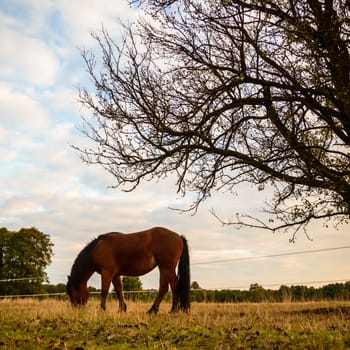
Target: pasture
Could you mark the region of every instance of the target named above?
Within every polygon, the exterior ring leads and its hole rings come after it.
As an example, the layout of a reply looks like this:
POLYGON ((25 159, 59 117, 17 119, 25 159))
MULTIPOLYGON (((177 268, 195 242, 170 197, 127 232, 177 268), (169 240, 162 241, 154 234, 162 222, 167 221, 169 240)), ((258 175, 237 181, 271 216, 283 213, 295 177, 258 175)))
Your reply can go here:
POLYGON ((276 303, 217 304, 213 303, 192 303, 190 314, 181 313, 169 314, 171 306, 168 302, 162 303, 158 315, 145 315, 151 304, 128 301, 128 313, 117 313, 118 305, 116 301, 109 301, 106 312, 100 309, 98 300, 92 300, 83 308, 73 309, 67 300, 46 299, 41 301, 32 299, 0 300, 0 349, 54 349, 58 350, 69 349, 75 350, 106 349, 214 349, 219 350, 238 349, 350 349, 350 302, 276 303))

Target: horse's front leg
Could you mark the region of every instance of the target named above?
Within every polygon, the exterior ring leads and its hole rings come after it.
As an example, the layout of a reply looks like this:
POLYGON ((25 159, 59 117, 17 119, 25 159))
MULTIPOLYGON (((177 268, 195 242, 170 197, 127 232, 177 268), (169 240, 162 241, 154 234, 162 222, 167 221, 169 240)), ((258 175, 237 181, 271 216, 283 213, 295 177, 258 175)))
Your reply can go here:
POLYGON ((112 282, 115 289, 116 294, 119 301, 119 312, 125 312, 127 309, 127 307, 124 301, 123 294, 121 278, 119 275, 117 275, 113 277, 112 282))
POLYGON ((101 304, 100 304, 102 309, 105 310, 106 310, 106 300, 108 295, 109 289, 112 279, 112 277, 110 273, 106 272, 102 272, 101 275, 101 304))

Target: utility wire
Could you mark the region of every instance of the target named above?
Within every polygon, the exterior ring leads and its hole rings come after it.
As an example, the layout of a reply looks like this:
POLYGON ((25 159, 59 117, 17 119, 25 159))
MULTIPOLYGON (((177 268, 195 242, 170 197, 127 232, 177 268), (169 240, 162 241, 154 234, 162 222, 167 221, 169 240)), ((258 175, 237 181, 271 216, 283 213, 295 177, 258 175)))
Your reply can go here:
MULTIPOLYGON (((293 286, 301 286, 311 284, 320 284, 341 283, 345 283, 349 281, 350 281, 350 278, 343 278, 345 279, 329 280, 307 281, 299 282, 277 283, 268 283, 264 284, 264 283, 258 285, 264 288, 269 287, 293 286)), ((244 285, 245 286, 240 286, 213 288, 206 288, 198 289, 199 290, 204 290, 202 291, 210 290, 208 291, 219 290, 238 290, 243 289, 250 288, 250 286, 244 285)))
POLYGON ((6 279, 1 279, 0 282, 8 282, 17 281, 32 280, 38 280, 42 278, 38 277, 24 277, 22 278, 16 278, 10 279, 12 278, 6 279))
MULTIPOLYGON (((350 279, 340 279, 336 280, 311 281, 297 282, 285 283, 263 284, 261 285, 263 288, 277 286, 293 286, 310 284, 331 283, 344 283, 350 280, 350 279)), ((15 295, 0 295, 0 299, 16 298, 35 297, 42 297, 61 296, 65 296, 66 294, 64 291, 59 293, 45 293, 41 294, 15 295)), ((190 290, 194 291, 201 291, 206 292, 204 291, 227 290, 239 290, 249 288, 249 286, 236 286, 234 287, 227 287, 211 288, 193 289, 190 290)), ((123 294, 131 294, 135 293, 136 294, 157 293, 157 289, 148 289, 150 290, 132 291, 123 291, 123 294)), ((101 291, 97 291, 95 292, 90 292, 90 294, 101 294, 101 291)))
POLYGON ((212 264, 228 262, 242 261, 255 260, 259 259, 276 257, 285 256, 297 255, 301 254, 316 253, 330 251, 345 249, 346 249, 350 248, 350 244, 349 246, 336 247, 332 248, 328 248, 311 250, 292 252, 267 255, 258 256, 250 257, 243 257, 239 258, 227 259, 218 260, 210 261, 197 262, 190 264, 193 265, 197 265, 212 264))
MULTIPOLYGON (((314 253, 339 250, 345 249, 349 249, 350 245, 346 246, 329 248, 310 250, 286 253, 282 253, 250 257, 245 257, 230 259, 225 259, 212 261, 208 261, 193 263, 190 265, 199 265, 220 263, 242 261, 255 260, 260 259, 294 255, 314 253)), ((338 282, 341 280, 333 280, 329 281, 318 281, 296 282, 292 283, 272 284, 265 284, 265 287, 271 286, 290 285, 296 285, 318 283, 327 283, 338 282)), ((50 293, 48 294, 43 294, 21 295, 14 295, 0 296, 0 298, 28 297, 41 296, 54 296, 63 295, 66 293, 50 293)), ((27 278, 4 279, 0 280, 0 282, 20 281, 27 280, 36 280, 41 278, 35 277, 25 277, 27 278)), ((235 289, 246 288, 246 286, 241 286, 239 287, 227 287, 223 289, 235 289)), ((154 292, 152 291, 129 291, 129 293, 142 292, 154 292)), ((344 278, 343 281, 347 281, 344 278)), ((210 290, 209 288, 205 290, 210 290)), ((126 291, 123 293, 128 293, 126 291)))

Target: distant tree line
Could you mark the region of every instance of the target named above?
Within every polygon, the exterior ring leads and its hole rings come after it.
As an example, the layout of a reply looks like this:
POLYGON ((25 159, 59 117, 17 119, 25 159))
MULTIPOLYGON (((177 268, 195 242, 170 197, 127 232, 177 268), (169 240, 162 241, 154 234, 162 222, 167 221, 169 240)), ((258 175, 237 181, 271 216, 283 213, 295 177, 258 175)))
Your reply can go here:
MULTIPOLYGON (((257 283, 251 284, 249 290, 233 290, 229 289, 215 290, 208 290, 200 288, 197 282, 193 282, 191 286, 192 301, 199 302, 237 303, 244 302, 298 302, 307 301, 330 300, 350 300, 350 281, 343 283, 333 283, 318 288, 301 285, 291 286, 281 285, 279 289, 275 290, 270 289, 266 289, 257 283)), ((125 299, 130 300, 148 301, 153 299, 158 290, 146 290, 142 289, 142 285, 138 278, 132 277, 131 279, 124 277, 124 281, 125 299)), ((65 292, 65 284, 59 284, 55 286, 51 285, 43 285, 48 293, 61 293, 65 292)), ((99 292, 99 289, 89 286, 90 292, 99 292)), ((170 293, 167 294, 166 299, 170 299, 170 293)), ((99 298, 98 293, 95 297, 99 298)))
MULTIPOLYGON (((249 290, 234 290, 230 289, 212 290, 202 289, 195 280, 191 286, 191 291, 192 301, 197 302, 237 303, 246 302, 297 302, 327 300, 350 300, 350 281, 343 283, 333 283, 317 288, 312 286, 310 287, 303 285, 290 286, 282 285, 276 290, 270 289, 266 289, 257 283, 251 284, 249 290)), ((153 300, 157 291, 156 289, 143 289, 142 284, 138 277, 123 277, 123 284, 126 300, 141 301, 147 302, 153 300)), ((52 294, 65 293, 66 289, 66 284, 60 283, 55 285, 51 284, 43 284, 41 291, 43 293, 52 294)), ((89 289, 92 298, 94 297, 99 298, 100 289, 90 286, 89 289)), ((171 301, 171 295, 169 292, 164 300, 171 301)), ((110 293, 110 298, 114 298, 114 293, 110 293)))
POLYGON ((192 300, 199 302, 265 302, 296 302, 307 301, 330 300, 350 300, 350 281, 343 283, 335 283, 326 285, 318 288, 305 286, 304 285, 290 286, 281 285, 279 289, 275 290, 270 289, 266 289, 257 283, 251 284, 249 290, 232 290, 228 289, 218 290, 192 289, 192 300))

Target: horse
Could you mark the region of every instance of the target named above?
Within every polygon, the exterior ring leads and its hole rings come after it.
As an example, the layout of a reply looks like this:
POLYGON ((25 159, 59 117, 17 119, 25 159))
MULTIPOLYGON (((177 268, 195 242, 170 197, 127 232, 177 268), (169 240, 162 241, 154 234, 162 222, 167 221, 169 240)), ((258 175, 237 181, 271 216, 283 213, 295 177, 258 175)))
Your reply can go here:
POLYGON ((77 256, 72 266, 66 287, 72 306, 81 306, 87 303, 89 296, 87 282, 94 272, 101 274, 101 309, 106 310, 106 300, 111 282, 113 284, 119 303, 119 312, 125 312, 127 308, 123 296, 121 276, 142 276, 157 267, 159 268, 159 290, 153 304, 147 314, 157 314, 161 302, 168 290, 170 285, 172 293, 172 312, 182 311, 189 312, 190 308, 190 275, 189 250, 186 238, 166 228, 160 227, 155 227, 144 231, 126 234, 118 232, 112 232, 100 235, 85 246, 77 256), (176 265, 178 265, 178 270, 176 275, 176 265))

